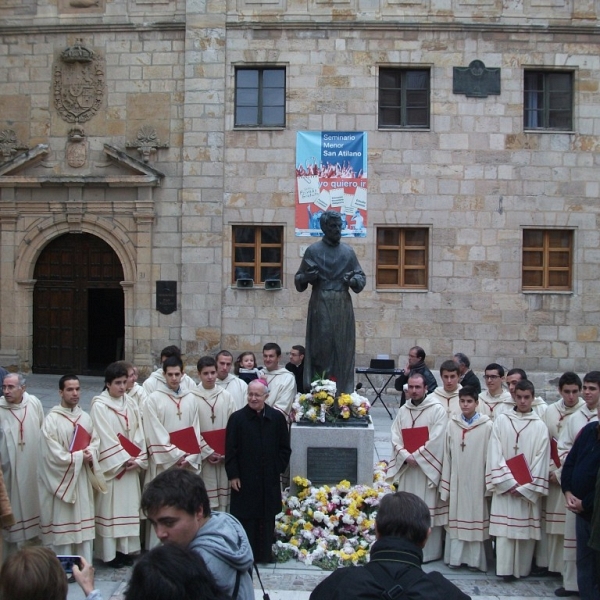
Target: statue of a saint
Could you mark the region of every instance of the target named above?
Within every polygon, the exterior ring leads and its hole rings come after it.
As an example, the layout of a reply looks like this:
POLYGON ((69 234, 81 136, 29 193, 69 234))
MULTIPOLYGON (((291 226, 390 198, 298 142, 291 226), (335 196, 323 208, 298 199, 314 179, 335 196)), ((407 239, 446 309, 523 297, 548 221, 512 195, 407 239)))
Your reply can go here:
POLYGON ((338 393, 350 393, 354 391, 355 323, 352 300, 348 290, 350 288, 356 293, 361 292, 366 284, 366 277, 360 266, 354 251, 348 244, 340 243, 342 228, 342 219, 340 213, 333 211, 327 211, 320 217, 320 225, 325 237, 307 248, 300 266, 295 276, 295 284, 297 291, 304 292, 310 283, 313 287, 308 309, 305 348, 304 386, 310 388, 310 384, 315 377, 324 373, 327 378, 336 379, 338 393))

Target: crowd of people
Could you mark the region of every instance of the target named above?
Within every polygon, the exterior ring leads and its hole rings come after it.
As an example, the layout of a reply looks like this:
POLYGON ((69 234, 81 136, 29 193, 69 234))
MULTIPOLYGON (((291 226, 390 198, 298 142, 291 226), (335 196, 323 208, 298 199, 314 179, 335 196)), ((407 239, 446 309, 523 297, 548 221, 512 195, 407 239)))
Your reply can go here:
POLYGON ((222 592, 243 600, 254 598, 249 571, 254 563, 271 562, 275 515, 281 510, 280 475, 286 470, 290 455, 288 417, 296 392, 296 375, 279 365, 282 349, 273 342, 263 346, 263 368, 238 367, 251 376, 248 383, 231 373, 234 358, 228 350, 198 360, 198 385, 185 373, 179 348, 171 345, 161 351, 161 366, 141 385, 137 383, 137 368, 123 360, 110 364, 105 371, 105 389, 92 399, 89 414, 79 407, 81 387, 78 376, 69 374, 59 378, 59 403, 45 416, 40 400, 27 392, 24 375, 10 372, 3 377, 0 405, 0 455, 2 459, 0 494, 0 519, 3 526, 3 556, 6 561, 28 547, 46 546, 59 555, 81 556, 86 566, 95 558, 114 568, 132 565, 142 549, 152 550, 161 542, 191 549, 200 554, 222 592))
MULTIPOLYGON (((9 585, 31 561, 49 570, 56 568, 55 554, 83 557, 72 573, 90 600, 99 598, 93 587, 93 557, 116 569, 137 563, 126 595, 127 599, 169 597, 155 594, 170 587, 178 598, 197 598, 191 590, 202 585, 207 597, 253 599, 252 565, 271 562, 275 515, 281 510, 281 476, 286 472, 291 452, 289 436, 290 411, 297 391, 303 392, 303 346, 293 346, 287 367, 280 365, 281 349, 275 342, 263 346, 261 369, 252 353, 242 353, 236 362, 228 350, 198 360, 198 385, 186 374, 179 349, 172 345, 161 351, 161 366, 139 385, 135 366, 122 360, 106 367, 104 390, 92 399, 89 414, 79 407, 81 386, 77 375, 64 375, 59 382, 60 403, 45 416, 39 399, 27 392, 23 374, 5 374, 0 401, 0 523, 3 528, 4 567, 0 577, 1 598, 12 598, 9 585), (200 556, 197 569, 186 570, 192 583, 170 581, 177 570, 170 562, 184 562, 200 556)), ((368 567, 335 573, 316 588, 310 598, 369 598, 411 587, 416 595, 441 594, 455 598, 468 597, 446 580, 423 574, 420 563, 441 559, 451 567, 485 571, 494 550, 497 574, 508 581, 529 575, 559 574, 563 579, 556 596, 580 595, 585 600, 598 600, 597 564, 600 548, 600 500, 594 503, 600 456, 599 404, 600 372, 562 374, 558 382, 559 401, 549 404, 539 397, 523 369, 506 369, 493 362, 484 371, 485 390, 462 352, 440 364, 441 387, 426 365, 424 349, 413 346, 396 385, 404 397, 392 426, 392 452, 386 475, 399 491, 383 498, 376 520, 377 539, 368 567)), ((57 599, 64 589, 57 584, 57 599)))
POLYGON ((557 596, 579 595, 586 600, 599 599, 596 549, 600 547, 600 520, 600 505, 594 514, 594 494, 600 462, 600 431, 598 421, 600 390, 600 370, 587 373, 582 380, 573 371, 562 374, 558 381, 559 401, 549 404, 536 394, 534 386, 522 369, 505 370, 500 364, 490 363, 484 370, 485 391, 478 391, 478 377, 471 371, 468 357, 461 353, 440 364, 441 388, 425 364, 425 352, 419 346, 410 349, 406 368, 396 382, 396 388, 404 391, 405 399, 392 425, 392 455, 386 475, 400 490, 415 493, 427 503, 432 521, 432 531, 423 549, 424 562, 441 559, 452 568, 468 567, 473 570, 486 571, 492 549, 491 540, 495 539, 496 574, 509 581, 535 573, 561 575, 563 585, 554 591, 557 596))

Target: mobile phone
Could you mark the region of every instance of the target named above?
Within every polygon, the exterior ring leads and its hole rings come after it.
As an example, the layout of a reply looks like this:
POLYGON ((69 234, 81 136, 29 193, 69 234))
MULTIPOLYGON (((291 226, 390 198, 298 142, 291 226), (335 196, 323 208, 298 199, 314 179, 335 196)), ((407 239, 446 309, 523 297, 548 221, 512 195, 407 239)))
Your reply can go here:
POLYGON ((77 555, 56 555, 62 567, 66 574, 71 575, 73 572, 73 565, 77 565, 80 569, 82 568, 81 557, 77 555))

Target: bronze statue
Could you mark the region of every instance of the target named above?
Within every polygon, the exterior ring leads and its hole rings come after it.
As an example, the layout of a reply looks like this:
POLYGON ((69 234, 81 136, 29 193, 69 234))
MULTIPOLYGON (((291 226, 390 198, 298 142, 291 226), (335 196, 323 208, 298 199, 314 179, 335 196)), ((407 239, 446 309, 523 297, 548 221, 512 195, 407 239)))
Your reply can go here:
POLYGON ((301 264, 295 276, 295 285, 298 292, 305 292, 310 282, 313 287, 308 309, 306 335, 306 347, 304 377, 304 386, 309 388, 314 377, 325 373, 325 377, 337 380, 337 393, 350 393, 354 391, 355 323, 352 301, 348 288, 357 293, 362 291, 366 283, 366 277, 352 248, 344 243, 340 243, 342 227, 342 217, 337 211, 327 211, 320 217, 320 224, 325 236, 322 240, 309 246, 305 253, 301 264))

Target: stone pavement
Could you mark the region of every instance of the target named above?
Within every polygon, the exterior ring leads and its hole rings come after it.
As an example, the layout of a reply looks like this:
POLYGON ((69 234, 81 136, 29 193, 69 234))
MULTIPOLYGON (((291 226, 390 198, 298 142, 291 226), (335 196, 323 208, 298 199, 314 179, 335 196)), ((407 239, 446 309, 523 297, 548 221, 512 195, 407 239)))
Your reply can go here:
MULTIPOLYGON (((441 572, 468 594, 481 600, 494 599, 505 597, 532 599, 554 597, 554 590, 561 585, 560 579, 554 578, 526 578, 515 582, 507 583, 496 577, 492 568, 486 573, 476 573, 466 570, 450 570, 441 560, 425 565, 425 570, 436 570, 441 572)), ((307 600, 311 591, 328 573, 314 566, 308 566, 296 561, 260 567, 262 580, 271 600, 307 600)), ((98 563, 96 567, 96 584, 103 594, 104 600, 122 600, 130 569, 126 568, 117 570, 109 569, 98 563)), ((374 462, 390 458, 390 417, 380 404, 376 403, 371 412, 375 427, 375 449, 374 462)), ((46 412, 58 402, 58 375, 28 375, 27 390, 40 399, 46 412)), ((82 386, 82 407, 87 410, 92 397, 101 391, 103 384, 102 377, 84 377, 80 377, 82 386)), ((384 396, 384 400, 394 415, 398 409, 398 396, 389 393, 384 396)), ((83 594, 77 584, 70 584, 68 600, 83 600, 83 594)), ((256 589, 256 599, 260 600, 262 596, 260 589, 256 589)), ((259 588, 258 582, 255 577, 255 588, 259 588)))

